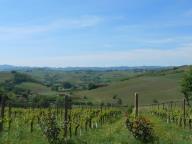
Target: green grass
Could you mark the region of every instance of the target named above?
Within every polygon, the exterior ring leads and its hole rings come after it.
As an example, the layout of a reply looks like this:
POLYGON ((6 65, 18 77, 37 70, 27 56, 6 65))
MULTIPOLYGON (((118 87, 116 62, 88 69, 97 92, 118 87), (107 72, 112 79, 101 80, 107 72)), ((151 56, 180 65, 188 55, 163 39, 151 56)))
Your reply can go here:
POLYGON ((53 96, 57 94, 57 93, 51 90, 50 88, 38 83, 29 82, 26 82, 22 83, 16 86, 19 88, 21 88, 29 90, 35 93, 37 93, 43 95, 50 95, 51 96, 52 95, 53 96))
MULTIPOLYGON (((141 142, 135 139, 125 126, 125 122, 126 118, 125 117, 121 117, 108 123, 97 129, 93 129, 89 130, 86 132, 84 131, 81 136, 73 137, 72 138, 69 144, 142 144, 141 142)), ((158 138, 159 144, 192 144, 192 142, 191 131, 187 129, 182 128, 173 124, 168 124, 164 121, 157 117, 149 114, 145 114, 146 117, 152 122, 155 133, 155 134, 158 138)), ((33 133, 30 133, 30 129, 25 127, 27 125, 23 125, 21 121, 19 125, 19 126, 14 125, 11 130, 9 134, 7 130, 7 129, 2 133, 0 135, 0 144, 48 144, 46 138, 42 133, 40 129, 36 124, 36 126, 33 133)))
POLYGON ((192 144, 192 140, 191 131, 187 129, 182 128, 174 124, 167 124, 166 122, 155 116, 149 115, 147 115, 147 116, 153 124, 155 132, 155 133, 159 138, 159 140, 160 144, 192 144))
MULTIPOLYGON (((31 82, 23 82, 23 83, 15 85, 16 87, 29 90, 34 93, 37 93, 41 95, 52 96, 56 96, 57 94, 57 92, 51 90, 51 88, 45 86, 39 83, 31 82)), ((0 83, 2 83, 6 81, 6 80, 10 80, 14 78, 14 75, 12 73, 8 72, 0 72, 0 83)))
POLYGON ((66 81, 76 85, 87 84, 92 82, 97 83, 107 83, 113 81, 118 81, 131 76, 138 74, 138 73, 131 72, 125 71, 68 71, 50 70, 38 69, 34 69, 34 70, 27 72, 26 73, 39 80, 44 81, 50 81, 55 83, 57 82, 66 81))
POLYGON ((13 74, 6 72, 0 72, 0 83, 7 81, 5 80, 11 80, 9 79, 13 78, 13 74))
POLYGON ((182 94, 180 88, 180 84, 184 73, 172 73, 174 74, 160 75, 154 76, 146 75, 138 77, 137 77, 127 80, 113 83, 106 87, 104 87, 92 90, 80 91, 74 94, 77 96, 81 97, 86 96, 90 101, 99 102, 97 103, 104 102, 112 102, 114 97, 112 96, 117 95, 117 97, 122 99, 123 104, 127 105, 128 104, 133 104, 133 96, 136 91, 140 94, 139 99, 140 104, 145 104, 152 103, 154 100, 163 101, 178 99, 181 99, 183 95, 182 94))
POLYGON ((115 121, 116 122, 110 123, 109 123, 105 125, 101 128, 97 129, 94 129, 88 132, 83 134, 83 135, 73 139, 73 142, 76 144, 130 144, 132 143, 137 144, 138 142, 127 129, 125 126, 125 119, 123 118, 120 119, 115 121))
MULTIPOLYGON (((77 138, 74 138, 73 140, 75 144, 142 144, 140 141, 136 140, 133 136, 127 129, 124 125, 125 121, 125 118, 121 118, 113 123, 114 124, 110 124, 110 123, 99 129, 91 130, 90 132, 86 133, 81 136, 77 138)), ((173 124, 168 124, 162 120, 154 116, 148 114, 148 115, 145 116, 152 122, 155 133, 155 135, 159 138, 155 141, 160 143, 158 144, 192 144, 192 140, 191 131, 187 129, 182 128, 173 124)))
POLYGON ((26 124, 22 122, 18 122, 20 123, 19 126, 15 125, 12 125, 12 127, 10 131, 9 132, 6 128, 1 134, 0 132, 0 144, 48 144, 48 142, 46 138, 42 133, 41 129, 36 124, 36 126, 33 133, 30 132, 29 126, 25 125, 26 124))
MULTIPOLYGON (((142 144, 140 141, 136 140, 133 136, 124 125, 126 119, 122 117, 121 119, 117 120, 113 123, 111 124, 109 123, 104 126, 101 128, 92 130, 88 132, 83 134, 83 135, 76 138, 73 138, 73 143, 76 144, 142 144)), ((192 144, 192 142, 191 131, 177 126, 174 124, 168 124, 155 116, 150 115, 146 115, 146 116, 152 123, 154 128, 155 134, 155 135, 159 138, 155 141, 160 143, 158 144, 192 144)))

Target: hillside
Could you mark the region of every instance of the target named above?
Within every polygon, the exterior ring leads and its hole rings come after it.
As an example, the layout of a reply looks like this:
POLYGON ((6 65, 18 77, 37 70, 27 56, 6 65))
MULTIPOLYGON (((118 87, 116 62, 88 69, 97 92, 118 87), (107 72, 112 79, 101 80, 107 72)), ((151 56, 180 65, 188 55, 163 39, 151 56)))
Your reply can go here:
POLYGON ((5 81, 13 78, 13 74, 12 74, 8 72, 0 72, 0 83, 5 82, 5 81))
POLYGON ((2 92, 6 93, 13 102, 14 103, 22 103, 25 101, 35 101, 37 98, 39 102, 40 100, 44 102, 57 96, 57 92, 53 91, 51 88, 46 86, 41 82, 29 75, 21 73, 15 72, 0 72, 0 86, 1 90, 3 90, 2 92))
POLYGON ((29 90, 33 93, 39 94, 40 95, 51 96, 55 96, 58 94, 50 89, 50 88, 38 83, 28 82, 24 82, 20 84, 15 87, 24 89, 29 90))
POLYGON ((94 83, 98 84, 109 83, 123 79, 124 79, 131 76, 140 74, 144 73, 148 71, 157 71, 172 68, 170 67, 149 66, 131 67, 124 66, 118 67, 68 67, 64 68, 44 67, 21 67, 9 65, 0 65, 0 72, 8 72, 15 71, 29 75, 47 85, 52 86, 57 85, 62 82, 70 82, 74 87, 78 87, 78 89, 83 89, 87 87, 89 83, 94 83))
MULTIPOLYGON (((164 101, 176 99, 181 99, 183 95, 180 91, 180 83, 185 72, 189 68, 186 66, 185 66, 168 69, 154 70, 145 72, 115 71, 69 71, 51 70, 47 71, 44 69, 34 69, 21 73, 20 73, 18 81, 22 81, 15 85, 15 88, 22 90, 29 91, 33 95, 41 95, 49 97, 57 97, 58 92, 52 90, 54 85, 59 84, 62 86, 63 82, 68 82, 72 84, 73 88, 72 90, 73 94, 72 96, 78 99, 78 101, 86 103, 86 102, 99 103, 117 103, 117 100, 124 105, 130 104, 129 105, 133 104, 133 96, 135 92, 138 92, 140 96, 139 100, 141 104, 146 104, 155 102, 160 101, 164 101), (87 87, 90 83, 97 84, 107 84, 96 89, 88 90, 87 87), (50 87, 46 86, 49 82, 50 87)), ((10 72, 0 72, 0 84, 6 80, 12 79, 14 78, 14 74, 10 72)))
POLYGON ((76 96, 81 97, 86 97, 88 102, 89 101, 100 103, 102 102, 107 103, 113 103, 114 100, 113 97, 119 98, 122 100, 122 104, 126 105, 129 104, 129 105, 133 104, 133 98, 134 92, 138 92, 140 96, 139 95, 139 100, 140 104, 147 104, 159 101, 164 101, 177 99, 181 99, 183 96, 180 89, 180 83, 185 72, 188 68, 189 67, 179 67, 181 68, 177 68, 170 70, 163 71, 159 72, 142 74, 143 75, 133 77, 123 81, 113 83, 105 87, 92 90, 80 91, 75 93, 76 96))

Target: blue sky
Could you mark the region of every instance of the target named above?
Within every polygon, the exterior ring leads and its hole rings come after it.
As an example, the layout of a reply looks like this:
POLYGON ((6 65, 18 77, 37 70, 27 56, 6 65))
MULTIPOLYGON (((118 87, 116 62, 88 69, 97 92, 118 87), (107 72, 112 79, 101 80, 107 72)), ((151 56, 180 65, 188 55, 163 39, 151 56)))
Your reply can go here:
POLYGON ((192 0, 69 0, 0 0, 0 64, 9 64, 21 66, 47 66, 56 67, 79 66, 132 66, 155 65, 163 65, 161 66, 192 64, 192 0))

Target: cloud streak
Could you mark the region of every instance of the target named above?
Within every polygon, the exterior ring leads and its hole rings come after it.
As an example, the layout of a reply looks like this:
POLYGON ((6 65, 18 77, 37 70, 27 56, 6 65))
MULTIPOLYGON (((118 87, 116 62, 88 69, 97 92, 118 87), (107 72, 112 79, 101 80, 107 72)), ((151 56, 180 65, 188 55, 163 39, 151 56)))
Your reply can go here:
POLYGON ((94 27, 101 23, 103 19, 101 17, 95 16, 81 16, 81 17, 73 19, 67 19, 63 18, 58 20, 55 20, 46 24, 42 25, 21 26, 0 26, 0 36, 4 37, 5 36, 9 37, 21 35, 29 35, 42 33, 47 32, 49 32, 62 29, 76 29, 89 28, 94 27))

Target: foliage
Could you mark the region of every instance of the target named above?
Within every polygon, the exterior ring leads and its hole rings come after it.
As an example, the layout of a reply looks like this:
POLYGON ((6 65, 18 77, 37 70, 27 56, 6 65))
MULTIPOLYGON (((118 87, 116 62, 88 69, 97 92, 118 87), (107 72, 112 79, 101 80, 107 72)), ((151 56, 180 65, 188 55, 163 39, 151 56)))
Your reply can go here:
POLYGON ((122 99, 120 98, 117 99, 117 104, 120 105, 122 104, 122 99))
POLYGON ((126 125, 129 130, 133 135, 134 137, 144 143, 152 143, 154 142, 156 138, 154 132, 153 127, 150 121, 147 119, 143 117, 138 117, 138 118, 131 120, 129 117, 126 121, 126 125))
POLYGON ((14 77, 13 81, 15 84, 19 84, 25 82, 38 82, 31 77, 31 76, 24 74, 16 72, 14 73, 14 77))
POLYGON ((62 84, 63 88, 68 89, 74 88, 73 87, 73 85, 69 82, 63 82, 62 84))
POLYGON ((43 115, 40 123, 41 125, 41 127, 45 136, 46 136, 50 144, 60 144, 61 142, 60 138, 59 137, 60 132, 61 130, 57 125, 56 118, 54 114, 50 112, 49 111, 47 115, 43 115))
POLYGON ((89 83, 88 86, 88 90, 96 89, 98 87, 93 83, 89 83))
POLYGON ((116 99, 117 97, 116 93, 113 97, 113 99, 116 99))
POLYGON ((189 100, 191 100, 192 98, 192 67, 185 76, 182 82, 182 92, 184 95, 187 101, 188 105, 190 105, 189 100))
MULTIPOLYGON (((116 108, 108 108, 104 109, 96 108, 75 108, 71 109, 68 113, 67 127, 68 127, 67 133, 67 137, 63 136, 65 131, 63 128, 64 120, 64 109, 59 107, 41 108, 18 108, 12 107, 10 110, 8 107, 5 109, 4 126, 3 134, 8 134, 12 137, 8 137, 14 144, 18 143, 20 144, 33 143, 37 143, 38 138, 42 139, 46 138, 47 141, 51 144, 63 144, 67 143, 68 144, 73 143, 72 139, 70 139, 70 136, 74 137, 79 136, 84 132, 90 129, 95 129, 102 126, 106 123, 114 121, 119 118, 120 114, 120 110, 116 108), (31 139, 36 140, 36 142, 31 142, 31 139), (9 130, 9 123, 11 119, 11 124, 9 130), (19 142, 13 141, 17 138, 19 142), (14 134, 15 139, 12 140, 14 134), (39 134, 37 137, 37 131, 39 134), (42 137, 42 133, 44 136, 46 137, 42 137)), ((13 143, 11 142, 5 142, 7 138, 1 137, 0 133, 0 144, 3 140, 3 143, 13 143)))

